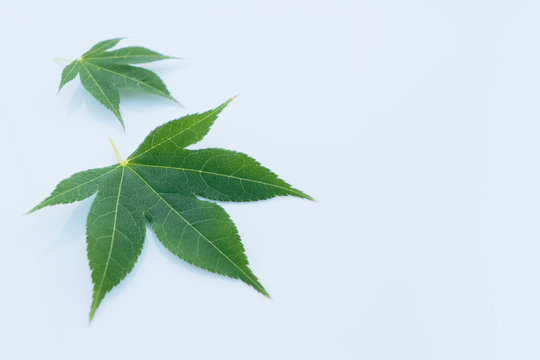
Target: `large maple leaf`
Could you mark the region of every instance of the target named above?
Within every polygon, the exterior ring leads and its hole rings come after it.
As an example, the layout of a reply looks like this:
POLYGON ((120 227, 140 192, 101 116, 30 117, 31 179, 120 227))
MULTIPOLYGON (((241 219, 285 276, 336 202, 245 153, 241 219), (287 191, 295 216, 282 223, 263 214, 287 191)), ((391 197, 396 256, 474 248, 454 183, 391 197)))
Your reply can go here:
POLYGON ((143 246, 145 235, 145 223, 149 223, 159 239, 171 252, 187 262, 207 270, 241 280, 268 297, 267 292, 250 269, 237 229, 223 208, 212 202, 199 199, 199 197, 220 201, 255 201, 283 195, 288 195, 309 199, 313 199, 301 191, 293 188, 251 157, 242 153, 216 148, 196 150, 189 150, 184 148, 201 140, 207 133, 220 112, 232 99, 213 110, 198 114, 191 114, 164 124, 151 132, 133 154, 124 161, 118 156, 119 163, 111 166, 79 172, 60 182, 52 194, 29 212, 51 205, 82 200, 97 193, 89 212, 87 220, 87 251, 94 287, 90 315, 91 319, 105 295, 131 271, 143 246))
POLYGON ((130 65, 146 63, 173 58, 142 47, 128 47, 107 51, 116 45, 123 38, 116 38, 103 41, 95 45, 88 51, 65 67, 62 73, 59 92, 67 82, 72 80, 79 74, 81 82, 85 89, 104 106, 113 112, 124 127, 124 123, 119 109, 120 97, 119 90, 126 89, 138 91, 164 97, 176 102, 161 79, 153 72, 147 69, 130 65))

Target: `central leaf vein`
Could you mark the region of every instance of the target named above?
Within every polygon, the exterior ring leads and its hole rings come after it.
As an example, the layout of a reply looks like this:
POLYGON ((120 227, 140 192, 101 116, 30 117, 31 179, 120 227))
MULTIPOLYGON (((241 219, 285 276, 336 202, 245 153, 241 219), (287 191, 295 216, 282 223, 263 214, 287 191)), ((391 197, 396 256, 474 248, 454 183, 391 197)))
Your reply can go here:
POLYGON ((100 295, 104 280, 107 273, 108 267, 112 257, 112 252, 113 248, 117 229, 116 230, 118 215, 118 208, 119 210, 121 192, 125 171, 124 167, 122 167, 122 172, 121 177, 119 182, 118 193, 114 213, 114 217, 111 237, 111 241, 109 250, 105 266, 102 277, 100 281, 98 289, 95 296, 96 299, 100 299, 100 295))

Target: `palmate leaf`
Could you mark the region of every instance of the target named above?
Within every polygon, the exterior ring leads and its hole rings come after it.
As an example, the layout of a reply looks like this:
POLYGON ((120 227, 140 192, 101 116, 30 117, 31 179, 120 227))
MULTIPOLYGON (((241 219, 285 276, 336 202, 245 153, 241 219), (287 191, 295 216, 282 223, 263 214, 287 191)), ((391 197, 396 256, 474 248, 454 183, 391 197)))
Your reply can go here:
POLYGON ((48 206, 81 200, 97 193, 87 217, 87 250, 94 288, 90 316, 91 320, 105 295, 131 271, 143 246, 145 235, 145 223, 148 222, 164 246, 181 259, 206 270, 241 280, 268 297, 267 292, 250 269, 237 229, 223 208, 216 204, 199 198, 223 201, 253 201, 288 195, 309 199, 313 198, 291 186, 247 155, 223 149, 188 150, 184 148, 199 141, 208 133, 211 126, 230 99, 219 107, 203 113, 188 115, 169 122, 153 130, 127 160, 122 161, 118 155, 119 164, 80 172, 59 183, 51 195, 29 212, 48 206))
POLYGON ((104 106, 113 112, 124 127, 124 123, 119 109, 120 97, 119 90, 124 89, 133 90, 164 97, 173 101, 177 102, 170 94, 162 80, 153 72, 143 68, 133 66, 129 64, 136 64, 147 63, 172 58, 142 47, 129 47, 108 51, 122 39, 117 38, 103 41, 95 45, 88 51, 65 67, 62 73, 59 90, 67 83, 75 78, 78 74, 85 89, 104 106))

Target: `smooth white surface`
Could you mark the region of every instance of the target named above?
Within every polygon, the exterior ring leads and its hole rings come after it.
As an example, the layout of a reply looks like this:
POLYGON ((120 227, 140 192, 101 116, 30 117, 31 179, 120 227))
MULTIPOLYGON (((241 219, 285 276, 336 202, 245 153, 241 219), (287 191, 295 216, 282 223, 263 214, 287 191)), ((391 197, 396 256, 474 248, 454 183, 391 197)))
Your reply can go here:
POLYGON ((1 219, 0 264, 0 359, 539 359, 540 355, 540 7, 538 1, 271 1, 266 6, 252 1, 96 1, 82 3, 70 1, 3 2, 0 12, 1 81, 0 86, 1 219), (91 293, 90 274, 86 259, 84 236, 85 215, 92 201, 48 208, 28 216, 20 215, 42 200, 60 180, 77 171, 116 162, 106 136, 111 135, 126 157, 153 127, 189 112, 207 110, 239 92, 239 96, 222 115, 200 147, 222 147, 249 153, 295 186, 318 198, 318 204, 287 197, 259 203, 223 205, 237 224, 253 269, 274 298, 271 302, 242 283, 197 270, 168 254, 151 232, 133 273, 104 300, 91 326, 87 322, 91 293), (127 127, 125 135, 117 121, 82 89, 78 78, 56 94, 62 66, 52 57, 75 57, 102 39, 128 35, 121 45, 140 45, 186 59, 151 65, 185 107, 148 96, 129 96, 120 103, 127 127))

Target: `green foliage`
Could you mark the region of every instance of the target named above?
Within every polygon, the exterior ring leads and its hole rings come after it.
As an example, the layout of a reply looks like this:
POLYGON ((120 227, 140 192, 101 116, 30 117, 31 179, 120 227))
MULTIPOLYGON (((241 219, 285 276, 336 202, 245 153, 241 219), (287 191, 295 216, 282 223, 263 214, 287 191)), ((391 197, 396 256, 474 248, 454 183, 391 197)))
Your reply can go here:
POLYGON ((215 109, 203 113, 188 115, 169 122, 153 130, 126 161, 119 160, 119 164, 103 168, 80 172, 59 183, 53 193, 29 212, 48 206, 81 200, 97 193, 87 217, 87 250, 94 288, 90 315, 91 319, 105 295, 131 271, 143 246, 145 235, 145 223, 148 222, 164 246, 181 259, 206 270, 241 280, 268 297, 267 292, 249 268, 242 243, 235 226, 224 209, 215 203, 199 199, 199 197, 222 201, 255 201, 283 195, 289 195, 308 199, 312 198, 291 186, 247 155, 223 149, 188 150, 184 148, 201 140, 207 133, 220 112, 232 99, 215 109))
POLYGON ((124 89, 133 90, 164 97, 173 101, 177 102, 170 94, 162 80, 152 71, 129 64, 136 64, 147 63, 172 58, 142 47, 129 47, 108 51, 122 39, 117 38, 103 41, 95 45, 88 51, 65 67, 62 73, 59 91, 68 82, 72 80, 79 74, 82 84, 87 91, 102 104, 114 113, 124 127, 124 123, 119 110, 120 95, 119 90, 124 89))

